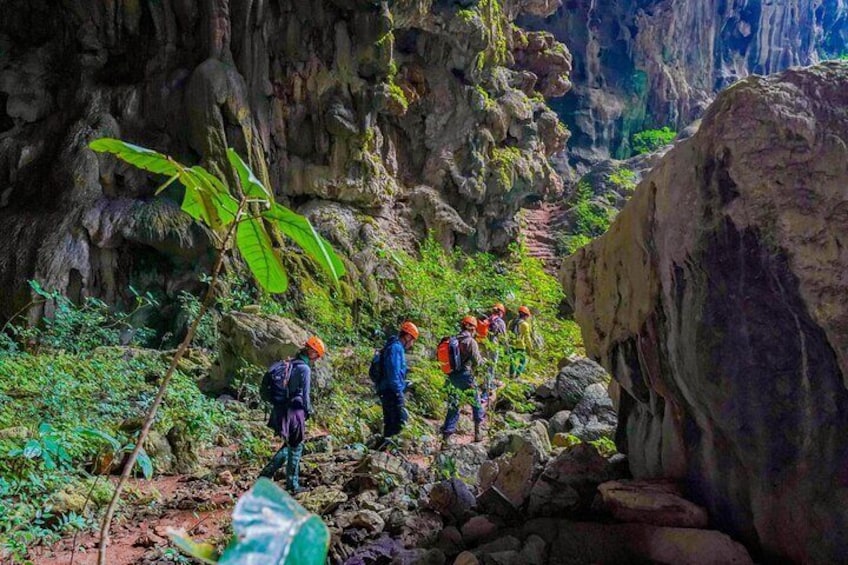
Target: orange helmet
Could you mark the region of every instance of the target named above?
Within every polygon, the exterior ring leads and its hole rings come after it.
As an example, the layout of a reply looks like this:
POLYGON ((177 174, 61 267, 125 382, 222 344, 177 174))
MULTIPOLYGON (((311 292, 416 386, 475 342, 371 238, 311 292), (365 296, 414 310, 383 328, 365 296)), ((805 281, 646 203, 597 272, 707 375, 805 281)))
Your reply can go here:
POLYGON ((404 321, 400 327, 400 331, 408 334, 414 339, 418 339, 419 335, 419 331, 416 325, 410 321, 404 321))
POLYGON ((524 306, 521 306, 518 311, 519 311, 520 314, 523 314, 527 316, 531 316, 531 312, 528 307, 524 306))
POLYGON ((463 327, 468 327, 476 329, 477 325, 477 320, 474 316, 465 316, 462 320, 460 325, 463 327))
POLYGON ((304 346, 312 349, 321 357, 325 354, 326 350, 325 346, 322 340, 318 337, 313 335, 314 336, 309 337, 304 346))
POLYGON ((492 308, 492 310, 496 310, 500 311, 502 315, 506 315, 506 310, 503 304, 501 303, 496 303, 492 308))

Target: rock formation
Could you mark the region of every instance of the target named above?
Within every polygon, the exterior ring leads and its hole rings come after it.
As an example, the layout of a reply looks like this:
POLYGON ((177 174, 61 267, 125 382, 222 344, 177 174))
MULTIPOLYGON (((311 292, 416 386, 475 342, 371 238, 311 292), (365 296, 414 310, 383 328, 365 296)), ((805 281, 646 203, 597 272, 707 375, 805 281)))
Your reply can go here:
POLYGON ((631 469, 636 477, 671 477, 686 480, 691 499, 707 508, 713 524, 759 549, 761 559, 806 562, 834 562, 848 553, 848 485, 844 471, 848 466, 848 302, 848 191, 848 63, 831 62, 770 77, 749 77, 720 94, 706 114, 698 134, 676 145, 643 181, 608 233, 580 251, 564 263, 562 278, 584 336, 587 353, 607 368, 617 382, 612 388, 619 414, 618 446, 628 454, 631 469))
MULTIPOLYGON (((94 295, 112 303, 126 302, 129 283, 172 297, 179 288, 190 288, 207 266, 211 253, 208 235, 185 219, 171 200, 151 198, 159 181, 87 149, 87 142, 101 136, 119 137, 225 172, 224 147, 235 146, 282 201, 305 210, 334 241, 356 256, 374 239, 373 227, 398 246, 411 243, 429 227, 442 242, 472 249, 499 249, 513 239, 518 229, 513 217, 523 203, 562 188, 547 158, 563 149, 568 133, 541 97, 561 95, 569 89, 570 53, 547 32, 524 32, 510 23, 523 12, 542 16, 555 10, 559 1, 514 0, 366 2, 357 0, 289 1, 186 0, 106 3, 90 0, 63 2, 0 0, 0 179, 0 286, 0 320, 30 302, 25 280, 34 278, 77 299, 94 295)), ((373 256, 353 257, 355 279, 373 269, 373 256)))
POLYGON ((554 106, 573 132, 570 155, 581 167, 609 157, 628 158, 630 135, 641 130, 667 125, 679 130, 701 115, 717 91, 748 75, 774 73, 796 65, 809 65, 824 57, 838 56, 848 52, 848 8, 842 0, 799 0, 723 2, 708 0, 614 0, 601 3, 587 0, 566 1, 554 16, 545 19, 532 17, 521 23, 535 29, 546 29, 568 45, 574 55, 573 92, 554 106))

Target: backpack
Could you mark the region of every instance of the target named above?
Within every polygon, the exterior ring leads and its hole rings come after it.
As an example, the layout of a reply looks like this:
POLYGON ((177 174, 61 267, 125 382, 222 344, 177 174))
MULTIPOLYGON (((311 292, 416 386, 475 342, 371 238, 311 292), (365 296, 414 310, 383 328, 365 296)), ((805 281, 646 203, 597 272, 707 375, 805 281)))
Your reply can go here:
POLYGON ((462 364, 458 338, 455 336, 451 336, 442 338, 437 348, 436 356, 441 366, 442 373, 449 374, 459 369, 462 364))
POLYGON ((379 385, 382 381, 384 376, 383 359, 383 349, 379 349, 375 351, 369 369, 369 376, 375 387, 379 387, 379 385))
POLYGON ((283 404, 287 402, 289 397, 288 386, 293 366, 293 362, 290 358, 286 360, 275 362, 264 375, 259 391, 260 396, 263 400, 272 404, 283 404))

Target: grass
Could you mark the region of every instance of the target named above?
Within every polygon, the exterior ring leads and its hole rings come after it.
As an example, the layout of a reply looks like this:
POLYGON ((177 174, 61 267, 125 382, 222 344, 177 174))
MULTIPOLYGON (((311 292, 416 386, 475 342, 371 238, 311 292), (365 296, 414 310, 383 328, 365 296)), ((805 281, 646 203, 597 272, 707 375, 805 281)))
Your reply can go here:
POLYGON ((667 125, 659 129, 650 129, 641 131, 633 134, 631 140, 631 144, 634 155, 650 153, 672 142, 677 135, 676 131, 671 130, 667 125))

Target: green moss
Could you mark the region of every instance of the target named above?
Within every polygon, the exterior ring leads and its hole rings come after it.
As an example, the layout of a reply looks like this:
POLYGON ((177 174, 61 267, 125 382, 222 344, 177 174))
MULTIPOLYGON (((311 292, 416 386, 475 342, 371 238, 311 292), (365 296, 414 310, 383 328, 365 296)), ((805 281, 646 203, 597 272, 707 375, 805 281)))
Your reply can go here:
POLYGON ((509 23, 503 12, 501 0, 480 0, 475 8, 483 23, 485 37, 487 45, 485 49, 478 54, 475 59, 475 65, 479 72, 490 66, 501 65, 507 61, 508 48, 506 30, 509 23))
POLYGON ((494 109, 496 105, 495 101, 492 98, 487 90, 480 85, 475 85, 474 87, 476 91, 481 97, 483 101, 484 110, 488 111, 494 109))
POLYGON ((512 188, 516 175, 521 172, 521 165, 523 161, 523 155, 519 149, 512 147, 493 147, 492 154, 489 164, 499 183, 508 190, 512 188))
POLYGON ((393 82, 388 82, 388 89, 390 97, 406 111, 409 105, 409 102, 402 88, 393 82))

